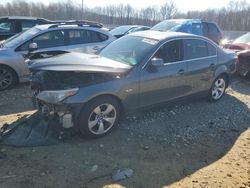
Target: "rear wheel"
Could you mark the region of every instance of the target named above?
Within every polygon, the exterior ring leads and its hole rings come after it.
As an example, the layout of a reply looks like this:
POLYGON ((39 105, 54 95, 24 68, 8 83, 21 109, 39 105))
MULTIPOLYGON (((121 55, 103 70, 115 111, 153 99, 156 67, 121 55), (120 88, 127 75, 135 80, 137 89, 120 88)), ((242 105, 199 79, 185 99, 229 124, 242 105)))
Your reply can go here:
POLYGON ((0 91, 3 90, 4 90, 8 89, 12 87, 16 84, 17 80, 17 78, 15 72, 11 69, 5 66, 1 66, 0 64, 0 91))
POLYGON ((120 110, 119 103, 114 99, 110 97, 99 97, 88 103, 85 107, 80 114, 80 123, 79 121, 80 128, 80 132, 84 135, 95 138, 101 137, 111 132, 117 125, 119 120, 120 114, 120 110))
POLYGON ((213 83, 213 84, 210 90, 209 95, 208 97, 209 101, 214 102, 220 100, 224 94, 227 86, 228 84, 228 80, 225 76, 221 75, 222 76, 217 77, 213 83))

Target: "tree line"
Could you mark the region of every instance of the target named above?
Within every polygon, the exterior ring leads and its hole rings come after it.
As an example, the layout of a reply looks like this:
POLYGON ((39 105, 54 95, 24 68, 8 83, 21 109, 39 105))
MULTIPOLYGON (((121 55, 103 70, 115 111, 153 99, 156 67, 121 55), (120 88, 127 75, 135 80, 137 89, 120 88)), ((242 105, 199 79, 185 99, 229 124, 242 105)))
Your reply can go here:
POLYGON ((135 9, 129 4, 110 5, 101 7, 97 6, 93 8, 89 8, 85 3, 83 7, 77 0, 65 0, 56 2, 52 2, 48 4, 30 2, 23 0, 14 0, 8 3, 0 3, 0 16, 28 16, 41 17, 53 20, 80 20, 82 19, 100 22, 104 24, 111 25, 138 24, 151 26, 165 19, 180 18, 196 18, 216 22, 223 30, 248 31, 250 30, 250 4, 244 0, 238 1, 232 0, 224 7, 217 9, 209 9, 202 11, 189 11, 185 13, 178 9, 174 1, 168 0, 162 5, 149 6, 141 9, 135 9))

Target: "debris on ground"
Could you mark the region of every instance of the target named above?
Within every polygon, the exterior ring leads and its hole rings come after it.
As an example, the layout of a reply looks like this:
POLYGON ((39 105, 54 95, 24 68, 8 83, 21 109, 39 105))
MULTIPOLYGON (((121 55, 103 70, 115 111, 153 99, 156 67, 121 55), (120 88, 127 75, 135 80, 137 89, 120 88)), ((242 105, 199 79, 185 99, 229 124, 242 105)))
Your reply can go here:
POLYGON ((123 180, 129 178, 133 175, 134 171, 132 169, 128 168, 122 168, 124 169, 120 169, 116 171, 112 174, 112 180, 116 182, 117 181, 123 180))

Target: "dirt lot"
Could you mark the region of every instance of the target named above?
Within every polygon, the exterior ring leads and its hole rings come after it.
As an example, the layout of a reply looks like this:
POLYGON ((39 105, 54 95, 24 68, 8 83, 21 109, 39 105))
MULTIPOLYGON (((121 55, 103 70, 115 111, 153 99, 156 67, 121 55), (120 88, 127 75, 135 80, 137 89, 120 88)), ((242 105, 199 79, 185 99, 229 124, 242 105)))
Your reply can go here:
MULTIPOLYGON (((60 187, 85 188, 102 187, 109 188, 132 187, 136 188, 179 187, 229 187, 250 188, 250 80, 235 78, 225 97, 217 103, 209 103, 201 99, 170 107, 154 109, 126 117, 112 134, 100 139, 92 140, 83 139, 76 136, 57 145, 31 148, 17 148, 0 146, 0 187, 17 188, 41 187, 48 188, 60 187), (117 182, 112 181, 110 174, 121 168, 130 168, 135 171, 131 178, 117 182)), ((31 113, 32 107, 29 96, 30 92, 27 85, 22 85, 17 88, 0 93, 0 123, 10 122, 27 114, 31 113)))

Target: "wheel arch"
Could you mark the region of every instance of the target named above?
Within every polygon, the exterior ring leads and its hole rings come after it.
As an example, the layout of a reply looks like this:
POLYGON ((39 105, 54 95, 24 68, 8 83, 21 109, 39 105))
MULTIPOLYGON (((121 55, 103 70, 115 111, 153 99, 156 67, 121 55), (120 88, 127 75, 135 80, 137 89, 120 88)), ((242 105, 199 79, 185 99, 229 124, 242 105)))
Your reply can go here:
POLYGON ((121 99, 117 96, 113 94, 102 94, 98 95, 92 98, 85 103, 82 107, 82 109, 86 107, 85 106, 89 105, 87 104, 99 98, 105 97, 109 97, 117 101, 119 105, 120 109, 120 113, 123 114, 124 110, 125 110, 124 105, 121 99))

